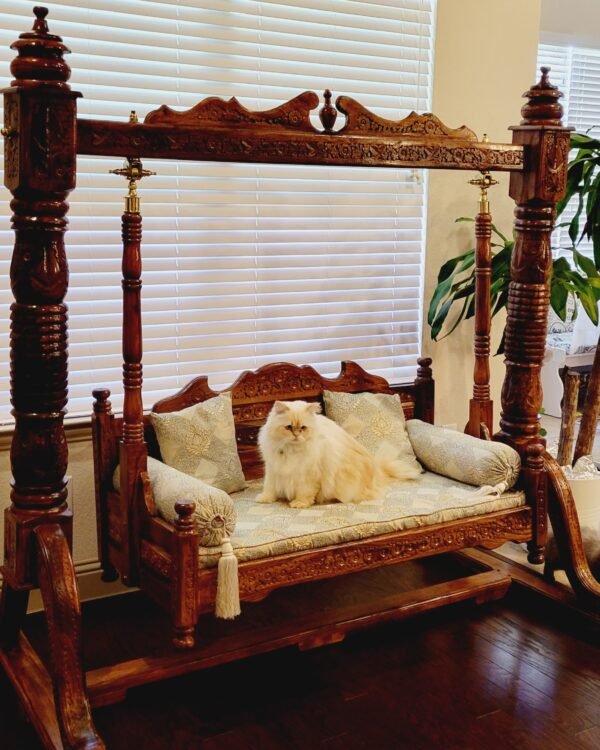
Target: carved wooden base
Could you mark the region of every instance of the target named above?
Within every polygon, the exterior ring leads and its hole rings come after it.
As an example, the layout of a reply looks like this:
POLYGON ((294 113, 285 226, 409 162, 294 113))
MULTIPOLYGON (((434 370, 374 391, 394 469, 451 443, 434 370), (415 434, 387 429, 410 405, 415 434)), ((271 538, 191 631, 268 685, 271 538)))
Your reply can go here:
POLYGON ((95 669, 87 673, 87 684, 92 706, 105 706, 122 699, 127 690, 143 684, 192 672, 293 645, 305 650, 342 640, 346 634, 375 624, 404 619, 410 616, 443 606, 469 600, 481 603, 503 597, 507 592, 511 582, 510 576, 489 565, 483 565, 483 571, 434 585, 379 597, 376 601, 360 602, 328 610, 318 607, 302 616, 289 618, 284 625, 280 622, 269 626, 243 628, 243 615, 237 625, 219 637, 201 641, 195 649, 181 653, 173 652, 159 656, 137 658, 108 667, 95 669))
POLYGON ((570 487, 559 465, 549 454, 545 452, 544 461, 548 474, 548 509, 560 557, 571 585, 579 601, 595 613, 600 613, 600 584, 592 574, 585 556, 577 513, 570 487))
POLYGON ((95 730, 87 697, 81 657, 81 616, 76 578, 67 540, 59 524, 40 525, 35 531, 38 542, 39 582, 46 613, 51 654, 55 702, 64 750, 99 750, 105 746, 95 730))

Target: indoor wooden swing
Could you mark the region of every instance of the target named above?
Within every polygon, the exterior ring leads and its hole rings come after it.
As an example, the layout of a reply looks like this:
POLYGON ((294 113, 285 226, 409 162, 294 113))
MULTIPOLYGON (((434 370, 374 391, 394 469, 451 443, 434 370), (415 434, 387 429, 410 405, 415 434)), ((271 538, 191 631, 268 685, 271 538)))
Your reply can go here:
MULTIPOLYGON (((560 94, 544 75, 527 93, 521 124, 513 128, 513 145, 480 142, 468 128, 450 130, 433 115, 412 115, 396 123, 380 118, 346 96, 321 108, 322 132, 312 126, 309 117, 319 98, 309 91, 269 112, 250 112, 235 102, 212 98, 181 114, 163 107, 147 116, 143 124, 78 119, 62 40, 48 32, 45 8, 36 8, 34 28, 16 41, 12 86, 5 90, 5 184, 13 195, 15 243, 10 275, 14 297, 11 321, 12 399, 15 427, 11 458, 14 481, 5 520, 5 554, 0 619, 0 660, 44 745, 50 748, 104 748, 94 727, 90 707, 120 700, 131 686, 292 643, 306 647, 335 640, 357 624, 356 619, 320 627, 268 632, 260 643, 227 652, 197 648, 84 673, 81 658, 80 608, 71 554, 72 516, 66 502, 67 447, 62 421, 67 400, 67 317, 64 302, 68 273, 64 242, 68 195, 75 185, 77 154, 128 157, 128 178, 139 178, 142 158, 436 168, 511 172, 510 193, 516 204, 515 242, 505 341, 506 369, 498 440, 516 448, 523 463, 518 483, 527 503, 508 510, 239 564, 240 598, 256 601, 278 587, 482 544, 493 548, 507 540, 528 541, 531 561, 542 562, 549 513, 572 587, 583 602, 597 612, 600 590, 586 563, 570 488, 539 437, 540 371, 545 345, 551 234, 556 202, 564 193, 570 130, 561 124, 560 94), (21 631, 30 589, 40 586, 47 616, 52 663, 49 673, 21 631), (346 116, 342 129, 332 131, 337 110, 346 116)), ((123 218, 124 360, 125 405, 122 419, 111 415, 107 391, 96 390, 94 426, 99 535, 104 576, 120 575, 127 584, 139 585, 172 612, 175 642, 180 648, 192 648, 199 614, 212 608, 217 580, 213 569, 199 570, 197 560, 199 540, 190 503, 179 502, 173 525, 157 517, 146 475, 148 449, 157 450, 141 400, 141 219, 133 193, 123 218), (114 490, 111 474, 120 463, 120 487, 114 490)), ((433 385, 429 360, 422 360, 415 384, 392 386, 349 362, 335 381, 320 377, 313 369, 277 364, 243 376, 231 387, 240 457, 247 477, 260 475, 255 432, 276 398, 319 398, 323 390, 399 392, 406 414, 433 422, 433 385)), ((369 622, 471 597, 480 601, 504 594, 511 580, 493 570, 387 602, 385 612, 371 612, 362 619, 369 622)), ((480 321, 476 325, 475 387, 468 428, 473 435, 492 421, 486 370, 490 336, 480 321)), ((214 396, 205 378, 199 378, 154 410, 173 411, 214 396)), ((483 210, 477 220, 478 249, 489 251, 489 218, 483 210)), ((479 270, 480 309, 486 309, 486 264, 479 270)))

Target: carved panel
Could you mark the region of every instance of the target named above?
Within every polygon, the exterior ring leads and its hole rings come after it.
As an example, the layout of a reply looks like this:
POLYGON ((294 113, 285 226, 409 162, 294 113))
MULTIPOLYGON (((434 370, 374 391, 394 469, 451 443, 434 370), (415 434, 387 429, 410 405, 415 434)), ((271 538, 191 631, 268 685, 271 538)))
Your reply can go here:
POLYGON ((200 126, 207 123, 220 124, 225 126, 238 125, 245 128, 260 126, 262 133, 266 130, 289 129, 310 132, 317 132, 310 122, 310 111, 318 106, 320 98, 313 92, 306 91, 278 107, 264 111, 252 111, 241 105, 235 97, 226 101, 217 97, 206 98, 187 111, 177 112, 165 105, 147 115, 144 120, 145 124, 167 124, 200 126))
POLYGON ((376 115, 352 98, 347 96, 339 96, 336 102, 336 107, 347 116, 346 123, 339 133, 345 135, 370 133, 380 135, 426 136, 441 136, 470 141, 478 141, 475 133, 465 126, 455 129, 449 128, 438 117, 431 113, 419 114, 413 111, 406 117, 399 121, 392 121, 376 115))
POLYGON ((31 101, 28 110, 28 119, 30 123, 30 135, 28 143, 31 168, 28 178, 29 187, 47 192, 49 184, 53 190, 71 190, 75 185, 75 109, 73 99, 76 95, 63 94, 56 98, 48 98, 31 101))
POLYGON ((477 519, 467 522, 427 528, 415 533, 390 536, 384 539, 365 540, 359 543, 341 545, 337 548, 268 560, 255 565, 240 566, 240 596, 250 598, 260 591, 269 590, 303 581, 319 579, 444 552, 502 540, 527 538, 531 530, 531 509, 523 508, 516 512, 487 519, 477 519))
POLYGON ((15 95, 5 94, 4 99, 5 104, 4 111, 4 126, 6 129, 6 134, 4 138, 4 154, 5 158, 4 181, 5 186, 9 189, 13 189, 16 187, 19 173, 19 98, 15 95))
POLYGON ((172 574, 172 560, 169 555, 157 546, 146 541, 142 541, 141 548, 141 562, 145 565, 160 577, 169 580, 172 574))
POLYGON ((562 131, 550 131, 545 132, 542 140, 541 175, 544 197, 548 200, 556 200, 563 195, 566 183, 570 140, 570 133, 562 131))
POLYGON ((213 128, 197 129, 158 125, 134 125, 86 120, 78 120, 78 154, 125 156, 135 153, 138 157, 269 163, 288 163, 383 166, 406 166, 479 170, 521 170, 523 163, 523 150, 521 146, 482 144, 466 141, 460 147, 449 138, 439 137, 432 139, 425 136, 406 140, 326 134, 292 133, 278 137, 269 132, 260 135, 248 130, 237 133, 213 128))

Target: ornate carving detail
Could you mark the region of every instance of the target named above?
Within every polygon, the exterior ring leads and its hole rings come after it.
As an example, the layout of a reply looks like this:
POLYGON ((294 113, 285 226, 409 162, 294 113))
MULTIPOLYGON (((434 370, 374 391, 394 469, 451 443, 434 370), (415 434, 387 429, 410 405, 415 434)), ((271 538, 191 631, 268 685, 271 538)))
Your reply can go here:
POLYGON ((531 509, 524 508, 499 518, 482 519, 425 529, 404 538, 396 536, 378 540, 368 540, 355 544, 347 544, 321 551, 281 559, 273 558, 263 565, 240 567, 240 597, 250 597, 262 590, 268 590, 298 582, 323 578, 440 553, 446 551, 479 545, 488 542, 524 538, 531 531, 531 509))
POLYGON ((207 123, 229 126, 238 125, 242 128, 261 126, 261 130, 289 129, 310 132, 317 132, 310 122, 310 111, 318 106, 320 98, 313 92, 306 91, 287 102, 273 109, 264 111, 252 111, 241 105, 235 96, 227 101, 217 97, 206 98, 187 111, 178 112, 165 105, 147 115, 144 124, 170 124, 180 126, 201 126, 207 123))
POLYGON ((136 153, 141 157, 277 163, 335 164, 341 165, 354 164, 390 166, 413 166, 466 169, 484 171, 490 169, 520 171, 523 165, 523 148, 519 146, 486 144, 465 141, 465 146, 459 146, 450 139, 431 140, 414 138, 409 141, 384 141, 367 137, 314 134, 289 135, 284 138, 270 134, 244 133, 233 135, 225 130, 210 129, 186 130, 153 125, 128 125, 78 119, 78 153, 115 156, 136 153))
POLYGON ((546 194, 558 197, 563 193, 567 175, 569 147, 570 140, 567 133, 560 131, 549 131, 544 134, 542 142, 543 153, 542 158, 542 166, 544 183, 543 187, 546 194))
POLYGON ((158 575, 163 578, 169 580, 171 579, 173 566, 171 556, 155 545, 146 541, 142 541, 141 548, 141 561, 148 567, 158 575))
POLYGON ((19 131, 19 97, 12 94, 4 94, 5 107, 4 114, 4 124, 7 135, 4 136, 5 171, 4 178, 4 183, 8 189, 16 186, 19 172, 19 139, 17 135, 19 131))
POLYGON ((352 98, 347 96, 340 96, 336 101, 336 108, 347 116, 346 123, 339 133, 345 135, 354 134, 375 133, 379 135, 428 136, 440 136, 469 141, 478 141, 475 133, 465 126, 455 129, 449 128, 436 116, 430 113, 418 114, 414 111, 400 121, 392 121, 376 115, 352 98))

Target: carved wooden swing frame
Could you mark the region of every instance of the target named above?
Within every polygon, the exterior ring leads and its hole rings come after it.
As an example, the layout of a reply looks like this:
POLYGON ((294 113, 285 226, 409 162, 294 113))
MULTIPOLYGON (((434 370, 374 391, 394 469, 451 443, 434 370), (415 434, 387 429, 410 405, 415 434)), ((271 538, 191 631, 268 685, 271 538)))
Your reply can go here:
MULTIPOLYGON (((14 79, 5 91, 5 184, 11 192, 15 240, 10 279, 15 300, 11 309, 11 383, 15 429, 11 453, 13 480, 10 506, 5 513, 5 553, 0 611, 0 660, 44 745, 50 748, 104 748, 94 727, 81 660, 80 608, 71 553, 72 515, 67 503, 67 444, 62 420, 67 402, 67 312, 64 300, 69 277, 64 243, 68 206, 66 199, 75 186, 77 154, 202 160, 434 168, 510 172, 510 194, 515 202, 515 235, 505 341, 506 371, 498 439, 511 444, 522 456, 521 484, 529 501, 527 532, 531 560, 542 561, 548 511, 574 592, 597 611, 600 589, 586 563, 570 488, 539 437, 540 371, 545 346, 551 235, 556 203, 565 190, 570 130, 561 124, 560 92, 548 82, 547 73, 530 89, 511 145, 480 142, 469 128, 449 129, 433 115, 412 115, 397 123, 380 118, 349 97, 339 97, 334 108, 327 97, 322 113, 323 132, 313 127, 308 116, 320 101, 309 91, 268 112, 249 112, 237 102, 211 98, 182 114, 163 107, 147 116, 144 123, 95 121, 76 117, 77 92, 70 90, 63 40, 48 31, 45 8, 35 8, 35 25, 11 46, 18 52, 11 66, 14 79), (53 666, 50 675, 21 632, 30 589, 41 587, 48 623, 53 666), (336 109, 347 118, 341 130, 333 131, 336 109)), ((141 404, 141 331, 129 331, 124 370, 126 398, 120 457, 125 497, 132 498, 146 461, 141 404)), ((125 308, 139 304, 139 226, 128 216, 124 270, 125 308)), ((490 418, 489 393, 485 387, 485 340, 481 340, 472 431, 490 418)), ((115 672, 99 670, 89 682, 106 703, 129 686, 127 674, 115 688, 115 672)), ((153 665, 145 679, 181 673, 201 661, 176 653, 166 665, 153 665)), ((189 509, 182 507, 174 532, 185 551, 190 532, 189 509)), ((124 555, 120 573, 136 583, 135 555, 124 555)), ((432 394, 428 362, 421 362, 421 394, 432 394)), ((96 417, 107 418, 106 398, 98 391, 96 417)), ((132 540, 127 508, 119 532, 132 540)), ((484 220, 480 225, 482 242, 488 235, 484 220)))

